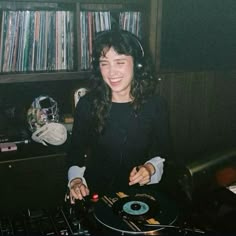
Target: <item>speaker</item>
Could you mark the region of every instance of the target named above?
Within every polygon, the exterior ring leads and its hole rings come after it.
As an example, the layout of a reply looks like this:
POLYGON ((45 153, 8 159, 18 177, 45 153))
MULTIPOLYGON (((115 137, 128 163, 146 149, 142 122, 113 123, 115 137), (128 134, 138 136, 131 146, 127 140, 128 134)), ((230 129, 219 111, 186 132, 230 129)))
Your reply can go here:
POLYGON ((132 56, 134 59, 134 66, 135 72, 136 72, 140 73, 144 66, 144 57, 145 55, 144 50, 139 38, 134 34, 129 31, 128 31, 120 29, 118 30, 109 30, 98 32, 94 40, 93 48, 92 66, 95 71, 99 71, 99 62, 100 54, 104 46, 109 45, 107 46, 113 47, 118 51, 122 51, 121 53, 127 54, 132 56))
POLYGON ((20 150, 19 152, 11 155, 2 156, 10 159, 6 160, 0 161, 0 181, 1 197, 0 206, 1 212, 14 212, 23 209, 31 208, 54 207, 60 205, 64 200, 64 196, 66 191, 67 181, 66 153, 62 152, 58 153, 42 154, 39 150, 39 154, 34 156, 21 155, 20 150))

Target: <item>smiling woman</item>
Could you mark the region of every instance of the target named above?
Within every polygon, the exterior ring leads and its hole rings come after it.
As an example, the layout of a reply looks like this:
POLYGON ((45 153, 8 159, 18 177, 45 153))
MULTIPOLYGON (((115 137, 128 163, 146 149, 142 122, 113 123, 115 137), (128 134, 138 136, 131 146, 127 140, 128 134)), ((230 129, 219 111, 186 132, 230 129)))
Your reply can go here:
POLYGON ((110 48, 106 53, 105 55, 100 57, 99 64, 102 77, 105 83, 111 88, 112 92, 112 102, 128 102, 132 100, 130 96, 131 81, 132 81, 134 75, 133 70, 133 59, 131 56, 123 55, 118 54, 113 48, 110 48))
POLYGON ((133 185, 138 186, 153 184, 157 184, 161 179, 163 172, 163 166, 169 150, 169 142, 168 115, 165 102, 159 95, 155 93, 155 86, 156 80, 152 72, 141 44, 137 37, 128 31, 120 30, 111 30, 100 33, 95 40, 93 52, 93 75, 96 85, 91 91, 81 98, 76 108, 69 155, 68 162, 69 166, 68 177, 71 203, 74 203, 74 199, 82 199, 87 195, 95 192, 103 194, 108 192, 123 191, 133 185))

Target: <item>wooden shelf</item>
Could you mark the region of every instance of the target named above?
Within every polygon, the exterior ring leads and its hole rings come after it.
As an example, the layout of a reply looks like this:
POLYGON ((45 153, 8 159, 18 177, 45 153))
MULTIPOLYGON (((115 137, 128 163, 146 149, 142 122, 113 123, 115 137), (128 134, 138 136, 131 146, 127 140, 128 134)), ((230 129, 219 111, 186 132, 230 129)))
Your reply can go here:
POLYGON ((86 80, 90 78, 91 72, 87 71, 83 72, 63 72, 43 73, 18 73, 12 74, 14 73, 4 74, 0 74, 0 84, 9 83, 31 82, 44 81, 61 80, 59 81, 66 80, 86 80))

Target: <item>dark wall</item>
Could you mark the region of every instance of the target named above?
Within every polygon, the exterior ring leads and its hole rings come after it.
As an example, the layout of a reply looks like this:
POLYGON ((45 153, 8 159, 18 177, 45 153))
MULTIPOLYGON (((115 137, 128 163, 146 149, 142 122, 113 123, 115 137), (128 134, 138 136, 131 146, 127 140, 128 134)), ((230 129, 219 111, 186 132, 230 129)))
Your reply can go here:
POLYGON ((162 26, 161 45, 161 69, 183 70, 187 71, 202 69, 206 70, 213 69, 236 69, 236 32, 235 28, 236 22, 236 0, 163 0, 162 26))
POLYGON ((176 157, 184 160, 199 159, 206 153, 213 153, 219 151, 226 150, 236 146, 236 73, 232 71, 218 71, 206 72, 194 72, 172 73, 162 75, 162 79, 160 83, 160 89, 161 93, 168 101, 170 113, 170 122, 173 145, 173 149, 176 157))

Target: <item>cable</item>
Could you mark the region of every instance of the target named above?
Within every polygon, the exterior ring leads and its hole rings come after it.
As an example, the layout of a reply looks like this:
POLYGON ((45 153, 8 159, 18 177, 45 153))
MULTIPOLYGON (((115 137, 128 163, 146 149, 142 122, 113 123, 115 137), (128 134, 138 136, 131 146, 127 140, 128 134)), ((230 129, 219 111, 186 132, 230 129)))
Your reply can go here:
POLYGON ((170 228, 177 229, 180 231, 178 232, 187 231, 201 234, 205 234, 206 232, 200 229, 191 228, 187 228, 178 226, 170 225, 169 225, 153 224, 144 224, 144 226, 149 227, 165 228, 170 228))

